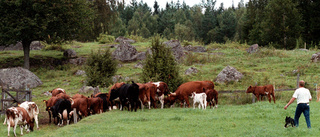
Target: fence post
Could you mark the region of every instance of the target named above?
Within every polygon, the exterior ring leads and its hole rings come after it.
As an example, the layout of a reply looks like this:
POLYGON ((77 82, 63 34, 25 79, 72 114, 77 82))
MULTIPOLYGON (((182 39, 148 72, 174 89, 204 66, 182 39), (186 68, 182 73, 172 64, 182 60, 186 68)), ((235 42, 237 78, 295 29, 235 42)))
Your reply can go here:
POLYGON ((73 116, 74 124, 78 123, 77 122, 77 117, 78 117, 76 112, 76 108, 74 108, 73 111, 73 116))
POLYGON ((252 103, 255 103, 255 99, 256 97, 253 93, 252 95, 252 103))

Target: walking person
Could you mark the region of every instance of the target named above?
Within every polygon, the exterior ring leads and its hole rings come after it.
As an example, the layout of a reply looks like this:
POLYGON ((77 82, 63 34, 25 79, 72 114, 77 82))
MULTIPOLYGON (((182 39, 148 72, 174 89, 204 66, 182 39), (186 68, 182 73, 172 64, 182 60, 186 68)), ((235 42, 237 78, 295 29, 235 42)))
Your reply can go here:
POLYGON ((299 119, 302 113, 304 114, 308 129, 309 128, 311 128, 310 117, 310 112, 309 101, 313 100, 312 99, 311 95, 309 90, 305 88, 305 83, 302 79, 300 82, 299 80, 299 88, 295 90, 295 91, 292 97, 289 102, 288 102, 284 108, 286 110, 289 105, 294 102, 295 99, 297 99, 297 104, 298 104, 296 108, 294 119, 295 125, 297 128, 299 125, 299 119))

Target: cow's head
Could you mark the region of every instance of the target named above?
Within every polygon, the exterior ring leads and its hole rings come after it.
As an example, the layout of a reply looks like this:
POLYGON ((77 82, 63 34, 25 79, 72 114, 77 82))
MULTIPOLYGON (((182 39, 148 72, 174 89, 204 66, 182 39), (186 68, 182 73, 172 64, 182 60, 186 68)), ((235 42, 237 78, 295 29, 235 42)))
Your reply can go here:
POLYGON ((171 105, 174 103, 177 98, 177 97, 176 93, 170 93, 172 94, 168 94, 168 95, 165 99, 164 97, 164 102, 165 104, 169 103, 171 105))
POLYGON ((247 90, 246 93, 253 93, 254 91, 254 87, 250 85, 247 90))
POLYGON ((196 94, 196 92, 192 92, 191 97, 192 98, 194 98, 196 94))

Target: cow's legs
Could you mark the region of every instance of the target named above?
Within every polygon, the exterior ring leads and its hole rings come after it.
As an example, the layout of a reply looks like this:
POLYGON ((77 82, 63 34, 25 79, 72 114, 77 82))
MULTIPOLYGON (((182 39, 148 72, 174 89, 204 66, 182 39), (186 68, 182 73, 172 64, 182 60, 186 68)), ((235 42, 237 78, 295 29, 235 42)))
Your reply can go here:
POLYGON ((51 115, 50 110, 48 110, 49 118, 49 123, 51 123, 51 115))
POLYGON ((184 99, 188 106, 189 109, 190 107, 190 105, 188 96, 184 97, 184 99))
POLYGON ((15 122, 15 124, 13 128, 14 134, 15 137, 18 135, 16 135, 16 131, 17 123, 19 122, 15 122))
POLYGON ((266 95, 268 96, 269 103, 271 103, 271 95, 270 94, 266 95))
POLYGON ((275 97, 274 92, 271 94, 274 102, 275 104, 275 97))
POLYGON ((8 124, 8 128, 7 126, 8 132, 8 136, 10 136, 10 128, 11 126, 9 122, 8 124))
POLYGON ((195 109, 195 102, 193 102, 193 109, 195 109))
POLYGON ((34 119, 36 123, 37 128, 39 131, 38 121, 38 117, 37 113, 34 117, 34 119))
POLYGON ((6 115, 4 121, 3 125, 5 125, 7 120, 7 119, 6 115))
POLYGON ((20 125, 21 137, 23 134, 23 127, 25 126, 21 125, 20 125))

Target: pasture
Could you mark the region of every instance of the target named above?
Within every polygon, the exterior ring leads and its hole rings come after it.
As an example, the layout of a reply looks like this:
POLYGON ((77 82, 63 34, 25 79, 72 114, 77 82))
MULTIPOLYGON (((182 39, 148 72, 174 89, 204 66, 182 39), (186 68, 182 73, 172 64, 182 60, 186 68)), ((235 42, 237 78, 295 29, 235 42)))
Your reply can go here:
MULTIPOLYGON (((78 92, 80 88, 86 84, 84 76, 79 76, 73 75, 76 71, 83 68, 83 66, 65 65, 55 65, 47 62, 63 59, 63 52, 59 51, 51 51, 42 50, 40 51, 30 51, 31 62, 35 64, 29 69, 36 74, 44 84, 36 88, 32 89, 33 100, 37 103, 40 109, 40 129, 24 136, 124 136, 315 136, 319 135, 320 129, 320 123, 318 119, 320 116, 320 104, 316 102, 316 98, 314 90, 310 90, 313 97, 310 114, 312 129, 307 129, 305 121, 303 116, 300 117, 300 128, 283 128, 285 116, 289 116, 293 117, 296 105, 295 102, 286 110, 282 109, 292 96, 293 91, 276 92, 276 104, 265 101, 251 104, 252 98, 251 94, 237 93, 219 94, 219 105, 218 109, 210 109, 204 110, 174 107, 176 108, 155 109, 132 112, 122 111, 117 110, 84 118, 79 123, 61 127, 52 124, 48 124, 48 114, 45 110, 45 104, 41 101, 51 98, 42 94, 57 87, 64 88, 68 94, 72 96, 78 92)), ((215 88, 217 91, 226 90, 246 90, 249 85, 253 85, 257 83, 258 85, 275 84, 276 89, 296 88, 297 71, 300 75, 300 79, 306 80, 308 89, 315 88, 314 84, 319 83, 320 74, 319 63, 310 63, 311 55, 319 51, 315 50, 304 51, 302 50, 279 50, 271 48, 261 48, 260 53, 248 54, 246 51, 249 45, 230 42, 225 44, 211 44, 206 46, 208 52, 204 53, 189 53, 186 57, 184 62, 180 63, 180 73, 183 77, 185 81, 206 80, 214 80, 221 70, 228 65, 232 66, 245 75, 239 82, 232 82, 220 84, 215 83, 215 88), (185 75, 184 72, 188 67, 195 67, 200 70, 197 74, 189 75, 185 75)), ((2 51, 0 54, 0 68, 9 67, 22 66, 23 60, 23 51, 2 51)), ((63 46, 66 48, 71 48, 75 50, 79 56, 87 57, 90 52, 106 46, 95 43, 83 43, 76 42, 63 46)), ((121 63, 124 66, 118 69, 117 74, 124 77, 128 77, 136 82, 140 82, 141 69, 133 67, 137 62, 121 63)), ((151 42, 135 43, 138 51, 145 51, 151 42)), ((1 136, 7 135, 7 130, 6 126, 1 125, 0 132, 1 136)), ((100 87, 101 92, 107 92, 110 87, 100 87)), ((20 129, 17 127, 17 134, 20 135, 20 129)), ((4 117, 0 117, 2 123, 4 117)), ((91 93, 83 94, 89 96, 91 93)))
MULTIPOLYGON (((139 110, 136 112, 121 111, 117 110, 97 115, 90 116, 83 119, 78 123, 69 125, 70 126, 59 127, 52 125, 41 125, 41 129, 25 135, 26 137, 31 136, 33 137, 38 136, 53 136, 51 137, 60 136, 289 136, 317 136, 320 132, 320 124, 319 120, 320 114, 318 110, 320 109, 320 104, 314 101, 310 104, 311 108, 310 114, 312 127, 311 129, 307 129, 303 115, 300 119, 300 126, 297 128, 283 128, 285 116, 289 116, 293 117, 296 105, 297 104, 293 104, 286 110, 283 109, 285 102, 279 102, 275 104, 264 101, 252 104, 242 105, 220 105, 216 110, 208 109, 204 110, 188 108, 169 108, 163 109, 139 110)), ((1 135, 6 135, 7 131, 5 126, 1 125, 1 135)))

